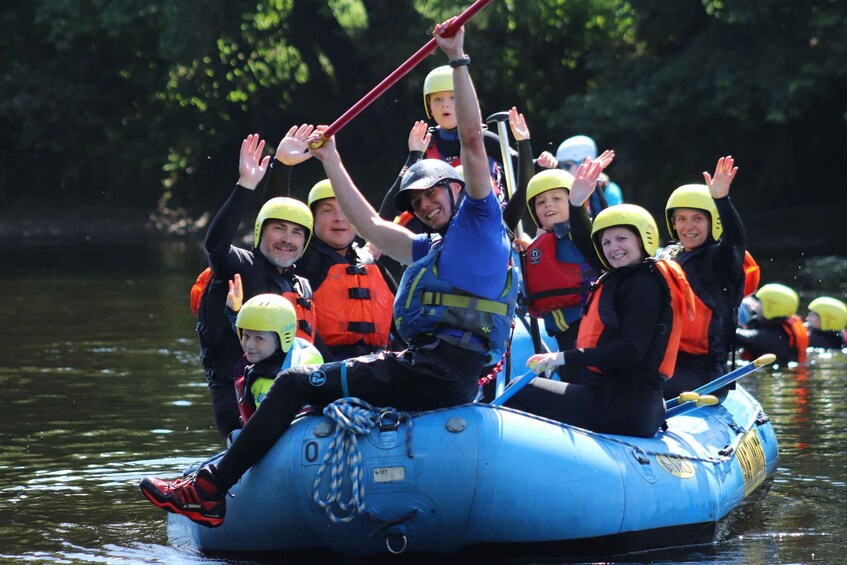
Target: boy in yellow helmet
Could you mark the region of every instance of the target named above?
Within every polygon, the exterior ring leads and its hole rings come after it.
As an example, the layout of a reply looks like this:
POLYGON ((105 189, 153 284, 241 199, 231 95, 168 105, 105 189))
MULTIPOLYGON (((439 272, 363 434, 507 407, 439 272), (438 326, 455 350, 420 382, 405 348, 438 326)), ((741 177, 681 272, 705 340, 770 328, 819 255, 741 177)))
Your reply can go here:
POLYGON ((321 364, 324 360, 319 351, 305 339, 296 336, 297 326, 296 310, 289 300, 278 294, 259 294, 242 303, 243 293, 240 274, 230 282, 227 300, 227 312, 232 321, 244 354, 240 363, 235 366, 235 391, 242 422, 246 423, 264 398, 274 379, 280 372, 290 367, 321 364))

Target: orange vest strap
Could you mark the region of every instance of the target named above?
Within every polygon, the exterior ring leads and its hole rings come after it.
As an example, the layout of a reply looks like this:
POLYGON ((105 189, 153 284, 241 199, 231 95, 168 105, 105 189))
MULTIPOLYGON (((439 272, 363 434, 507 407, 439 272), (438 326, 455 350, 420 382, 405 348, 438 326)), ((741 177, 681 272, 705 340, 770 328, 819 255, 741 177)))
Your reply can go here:
POLYGON ((760 283, 761 271, 759 266, 749 252, 750 251, 745 251, 743 266, 745 277, 744 292, 744 296, 750 295, 756 292, 760 283))
POLYGON ((806 363, 806 351, 809 345, 809 339, 808 332, 799 316, 793 315, 785 320, 782 324, 783 329, 787 333, 789 341, 789 346, 797 350, 797 358, 798 363, 806 363))
POLYGON ((190 290, 190 306, 191 310, 195 316, 198 314, 199 304, 205 290, 213 276, 212 269, 208 267, 198 275, 190 290))

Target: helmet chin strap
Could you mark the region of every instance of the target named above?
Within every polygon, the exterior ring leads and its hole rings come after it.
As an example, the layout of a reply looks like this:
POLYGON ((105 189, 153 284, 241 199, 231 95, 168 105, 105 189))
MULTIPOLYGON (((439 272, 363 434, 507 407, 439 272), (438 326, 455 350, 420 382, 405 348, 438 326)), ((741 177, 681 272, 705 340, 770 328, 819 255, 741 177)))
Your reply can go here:
POLYGON ((455 198, 451 187, 448 182, 443 188, 447 191, 450 202, 451 209, 450 218, 443 227, 436 231, 443 237, 445 235, 451 221, 454 217, 458 210, 458 206, 466 194, 464 186, 460 191, 458 199, 455 198))

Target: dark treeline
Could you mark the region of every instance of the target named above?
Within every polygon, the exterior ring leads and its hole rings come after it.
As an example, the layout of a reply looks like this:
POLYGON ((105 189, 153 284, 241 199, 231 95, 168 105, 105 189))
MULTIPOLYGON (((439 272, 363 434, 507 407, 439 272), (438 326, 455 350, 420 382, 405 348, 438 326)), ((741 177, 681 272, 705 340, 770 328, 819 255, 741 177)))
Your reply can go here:
MULTIPOLYGON (((458 13, 472 3, 453 0, 204 0, 11 0, 0 15, 2 58, 0 80, 0 207, 91 205, 131 207, 142 212, 177 208, 193 218, 218 207, 236 181, 239 140, 257 130, 273 147, 292 123, 330 123, 428 40, 434 23, 458 13)), ((608 174, 623 187, 625 198, 661 213, 667 195, 679 184, 702 181, 701 171, 713 168, 718 156, 731 153, 742 168, 732 193, 755 245, 802 245, 843 252, 844 239, 821 227, 839 221, 845 204, 842 153, 847 147, 847 3, 824 0, 495 0, 468 24, 467 47, 484 115, 517 106, 527 117, 535 151, 552 150, 567 136, 586 133, 619 155, 608 174)), ((338 134, 338 144, 352 175, 376 206, 402 164, 410 125, 423 117, 421 86, 426 73, 446 60, 436 52, 338 134)), ((296 172, 295 182, 309 187, 322 174, 317 163, 309 162, 296 172)))

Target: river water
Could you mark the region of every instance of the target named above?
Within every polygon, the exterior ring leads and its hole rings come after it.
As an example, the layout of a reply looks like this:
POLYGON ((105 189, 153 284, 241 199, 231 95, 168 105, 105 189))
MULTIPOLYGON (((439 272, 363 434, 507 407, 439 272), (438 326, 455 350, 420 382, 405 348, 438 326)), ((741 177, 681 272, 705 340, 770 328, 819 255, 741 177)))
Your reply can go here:
MULTIPOLYGON (((173 476, 189 464, 223 448, 213 424, 207 390, 199 364, 193 317, 188 307, 188 289, 203 265, 202 251, 195 241, 105 247, 100 245, 0 248, 0 492, 0 562, 73 563, 249 563, 208 557, 169 544, 165 530, 165 513, 149 504, 138 492, 137 484, 144 475, 173 476)), ((747 564, 796 563, 846 563, 843 536, 847 515, 847 356, 840 352, 813 355, 809 368, 759 371, 742 382, 760 400, 776 428, 780 451, 779 470, 767 494, 730 519, 716 544, 629 556, 617 562, 747 564)), ((803 295, 803 305, 820 292, 844 298, 847 287, 847 259, 837 257, 759 258, 764 281, 791 284, 803 295)))

